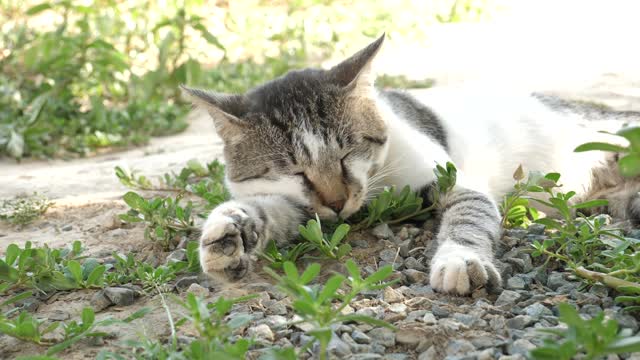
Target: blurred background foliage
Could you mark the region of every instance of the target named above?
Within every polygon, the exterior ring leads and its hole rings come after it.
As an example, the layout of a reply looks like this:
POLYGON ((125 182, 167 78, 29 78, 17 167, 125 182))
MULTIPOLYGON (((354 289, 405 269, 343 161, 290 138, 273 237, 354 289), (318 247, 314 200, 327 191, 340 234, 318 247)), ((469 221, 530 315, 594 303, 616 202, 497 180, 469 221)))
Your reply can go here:
MULTIPOLYGON (((188 127, 185 119, 190 106, 180 98, 178 85, 183 83, 228 92, 242 91, 294 68, 325 65, 357 49, 384 31, 390 36, 423 42, 429 26, 440 23, 482 20, 491 14, 491 0, 384 0, 380 1, 296 0, 292 1, 114 0, 41 1, 19 0, 0 0, 0 156, 45 158, 85 156, 116 148, 144 144, 150 137, 176 133, 188 127)), ((382 76, 380 86, 430 86, 430 81, 413 82, 404 78, 382 76)))

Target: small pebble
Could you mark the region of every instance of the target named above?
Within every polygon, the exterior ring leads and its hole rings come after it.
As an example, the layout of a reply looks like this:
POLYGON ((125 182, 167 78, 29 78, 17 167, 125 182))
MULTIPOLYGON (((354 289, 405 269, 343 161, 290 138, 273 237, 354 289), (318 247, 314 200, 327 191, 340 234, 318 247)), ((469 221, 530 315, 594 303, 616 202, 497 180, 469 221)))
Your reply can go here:
POLYGON ((372 341, 388 348, 394 346, 396 342, 396 337, 395 332, 390 329, 386 328, 376 328, 368 332, 368 334, 372 341))
POLYGON ((268 341, 273 343, 274 338, 274 334, 268 325, 264 324, 258 325, 247 329, 247 334, 250 338, 254 338, 268 341))
POLYGON ((386 287, 383 292, 383 300, 388 303, 393 303, 400 302, 404 300, 404 295, 398 291, 390 287, 386 287))
POLYGON ((210 293, 209 289, 206 288, 202 286, 197 283, 193 283, 187 288, 187 292, 193 294, 198 297, 207 297, 210 293))
POLYGON ((384 223, 379 225, 375 227, 371 230, 372 235, 373 235, 380 239, 389 239, 393 237, 394 235, 393 231, 390 228, 388 224, 384 223))
POLYGON ((495 305, 498 306, 510 305, 511 306, 516 304, 518 300, 520 300, 522 296, 517 292, 510 290, 504 290, 495 302, 495 305))

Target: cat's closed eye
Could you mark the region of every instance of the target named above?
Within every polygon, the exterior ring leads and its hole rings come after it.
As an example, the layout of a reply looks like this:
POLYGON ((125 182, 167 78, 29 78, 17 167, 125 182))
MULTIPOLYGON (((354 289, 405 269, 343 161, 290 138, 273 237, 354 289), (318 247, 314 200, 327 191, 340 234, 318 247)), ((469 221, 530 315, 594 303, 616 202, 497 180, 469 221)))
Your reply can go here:
POLYGON ((363 140, 379 145, 383 145, 386 143, 387 139, 386 137, 381 137, 367 136, 363 136, 363 140))

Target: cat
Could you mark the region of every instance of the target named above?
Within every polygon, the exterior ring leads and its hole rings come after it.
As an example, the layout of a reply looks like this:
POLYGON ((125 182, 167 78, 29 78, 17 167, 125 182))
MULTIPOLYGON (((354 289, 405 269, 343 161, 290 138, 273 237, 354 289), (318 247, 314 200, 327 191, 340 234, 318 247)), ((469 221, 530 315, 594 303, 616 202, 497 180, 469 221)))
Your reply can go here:
POLYGON ((397 90, 379 90, 374 87, 373 62, 384 41, 384 35, 330 70, 308 69, 293 71, 242 94, 226 94, 182 87, 197 107, 204 108, 213 119, 216 131, 225 144, 226 184, 233 198, 214 209, 204 223, 200 243, 200 260, 204 272, 231 281, 241 279, 250 272, 256 254, 272 239, 281 245, 297 237, 297 226, 316 214, 323 219, 347 218, 355 213, 380 189, 393 185, 400 189, 407 185, 416 190, 428 190, 436 179, 433 171, 436 165, 451 161, 458 169, 457 185, 439 202, 440 222, 435 252, 430 261, 429 283, 435 291, 465 296, 477 288, 500 289, 503 281, 494 261, 494 249, 501 238, 501 217, 496 203, 513 187, 512 173, 520 164, 527 170, 560 172, 565 188, 579 191, 576 201, 599 197, 616 200, 608 209, 617 218, 638 218, 638 184, 618 176, 613 155, 599 152, 574 153, 575 145, 605 136, 578 124, 584 117, 534 95, 513 93, 491 94, 485 89, 433 89, 416 96, 397 90))

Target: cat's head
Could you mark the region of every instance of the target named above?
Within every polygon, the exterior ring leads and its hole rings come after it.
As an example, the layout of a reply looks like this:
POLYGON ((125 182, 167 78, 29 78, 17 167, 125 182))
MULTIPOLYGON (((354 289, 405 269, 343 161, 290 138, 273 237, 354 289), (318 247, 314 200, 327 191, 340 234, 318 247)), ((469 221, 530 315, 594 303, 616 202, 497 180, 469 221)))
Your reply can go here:
POLYGON ((387 126, 376 105, 371 63, 383 43, 384 35, 364 49, 329 70, 309 69, 293 71, 242 94, 223 94, 188 88, 183 88, 196 104, 206 109, 214 121, 216 130, 224 143, 227 186, 234 197, 262 194, 279 194, 293 197, 323 218, 348 217, 357 211, 366 199, 370 177, 383 165, 387 150, 387 126))

